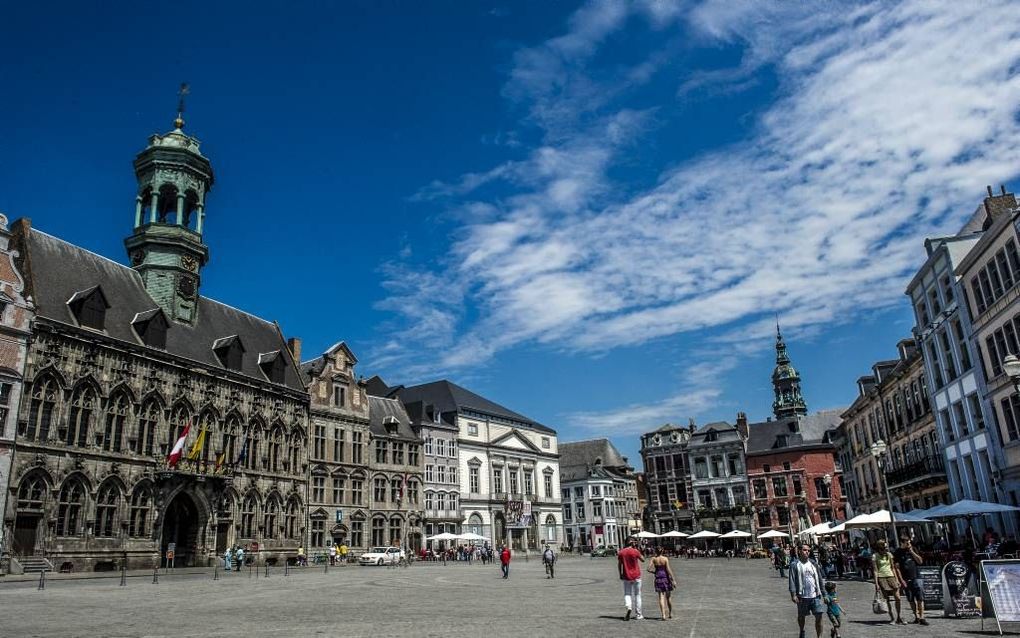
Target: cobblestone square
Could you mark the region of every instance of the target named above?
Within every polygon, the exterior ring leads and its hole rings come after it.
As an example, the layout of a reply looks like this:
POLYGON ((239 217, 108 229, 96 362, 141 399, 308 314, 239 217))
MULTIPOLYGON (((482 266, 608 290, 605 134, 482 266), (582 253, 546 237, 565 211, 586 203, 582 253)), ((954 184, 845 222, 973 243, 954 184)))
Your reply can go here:
MULTIPOLYGON (((267 577, 246 572, 223 574, 214 582, 212 571, 161 575, 159 585, 151 584, 151 574, 134 573, 122 588, 117 577, 74 580, 51 577, 43 592, 32 579, 0 581, 0 601, 5 611, 0 636, 30 637, 97 636, 123 637, 258 636, 482 636, 515 634, 531 636, 600 636, 765 637, 796 636, 795 614, 783 580, 762 561, 714 559, 672 560, 680 584, 674 598, 674 620, 661 622, 650 575, 644 575, 644 621, 623 622, 622 588, 617 576, 615 559, 561 558, 554 581, 546 578, 540 560, 514 560, 509 581, 502 581, 498 566, 459 563, 417 564, 409 568, 351 567, 298 569, 285 577, 278 567, 267 577)), ((841 600, 848 613, 843 636, 905 636, 932 637, 980 635, 981 620, 942 619, 940 610, 932 612, 930 627, 886 625, 870 611, 871 585, 858 582, 840 582, 841 600)), ((986 636, 995 634, 995 622, 985 621, 986 636)))

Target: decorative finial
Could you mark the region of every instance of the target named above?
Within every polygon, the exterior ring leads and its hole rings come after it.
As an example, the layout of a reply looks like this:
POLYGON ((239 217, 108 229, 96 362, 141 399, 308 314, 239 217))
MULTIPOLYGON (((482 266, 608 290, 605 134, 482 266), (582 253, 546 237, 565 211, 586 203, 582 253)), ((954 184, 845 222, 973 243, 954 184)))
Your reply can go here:
POLYGON ((179 101, 178 102, 178 111, 177 116, 174 122, 175 129, 179 130, 183 129, 185 122, 183 119, 183 114, 185 110, 185 96, 190 93, 189 85, 186 83, 182 83, 178 92, 179 101))
POLYGON ((777 335, 777 339, 781 339, 781 333, 780 329, 779 316, 777 311, 775 314, 776 321, 777 335))

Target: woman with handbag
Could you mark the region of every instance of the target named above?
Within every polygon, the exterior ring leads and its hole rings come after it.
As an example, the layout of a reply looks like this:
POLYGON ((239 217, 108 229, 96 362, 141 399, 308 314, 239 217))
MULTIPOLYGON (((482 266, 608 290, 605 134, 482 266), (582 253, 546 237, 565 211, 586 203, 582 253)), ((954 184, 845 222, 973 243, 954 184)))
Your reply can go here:
POLYGON ((658 595, 658 601, 662 620, 671 619, 672 615, 671 593, 675 588, 675 578, 668 559, 665 555, 662 547, 656 547, 655 557, 651 559, 648 571, 655 575, 655 590, 658 595))

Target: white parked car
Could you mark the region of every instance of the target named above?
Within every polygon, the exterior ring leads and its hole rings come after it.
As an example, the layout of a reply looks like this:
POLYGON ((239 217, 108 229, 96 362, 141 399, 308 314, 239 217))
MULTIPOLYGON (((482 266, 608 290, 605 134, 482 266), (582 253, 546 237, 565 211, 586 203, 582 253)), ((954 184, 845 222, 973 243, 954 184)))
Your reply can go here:
POLYGON ((374 547, 359 556, 359 564, 364 565, 389 565, 396 564, 404 557, 404 553, 400 548, 394 547, 374 547))

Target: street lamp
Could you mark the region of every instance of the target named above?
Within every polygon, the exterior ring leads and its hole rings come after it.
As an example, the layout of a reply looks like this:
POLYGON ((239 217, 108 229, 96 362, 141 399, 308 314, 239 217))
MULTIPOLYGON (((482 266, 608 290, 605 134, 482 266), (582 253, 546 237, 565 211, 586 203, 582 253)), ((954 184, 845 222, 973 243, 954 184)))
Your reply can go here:
POLYGON ((822 476, 823 483, 826 487, 826 496, 829 500, 829 510, 833 518, 835 518, 834 511, 832 507, 832 502, 831 487, 833 479, 832 475, 828 473, 822 476))
POLYGON ((1020 358, 1013 354, 1009 354, 1003 359, 1002 364, 1003 370, 1013 383, 1014 389, 1018 392, 1020 392, 1020 358))
POLYGON ((898 547, 898 538, 892 502, 886 472, 886 464, 885 464, 888 448, 887 444, 883 440, 879 439, 873 443, 870 449, 871 454, 877 461, 880 469, 880 473, 883 482, 892 529, 892 542, 893 546, 898 547))

